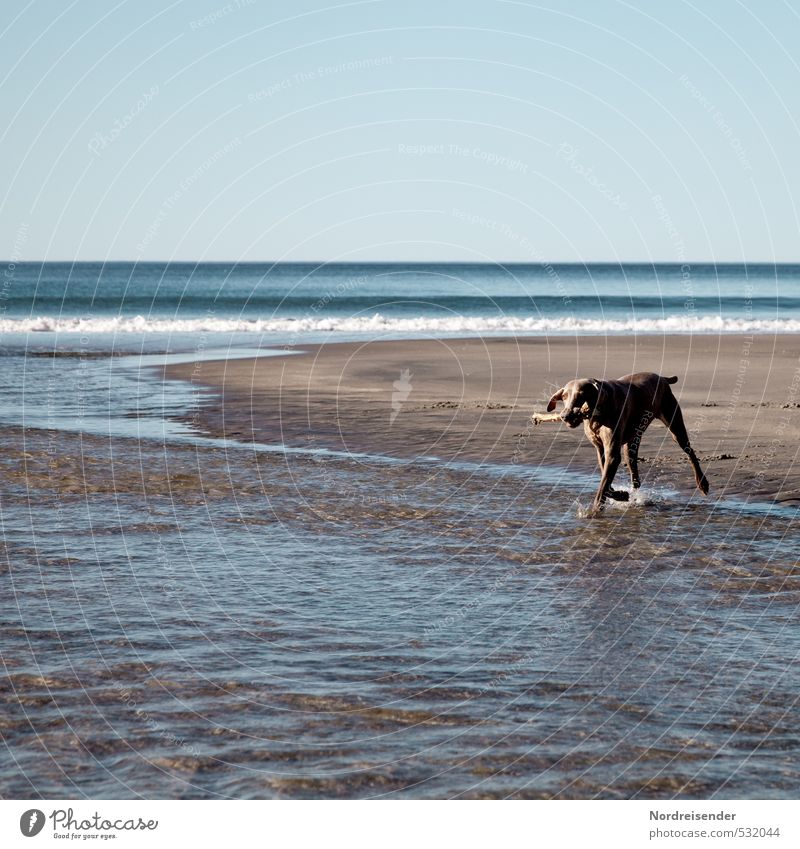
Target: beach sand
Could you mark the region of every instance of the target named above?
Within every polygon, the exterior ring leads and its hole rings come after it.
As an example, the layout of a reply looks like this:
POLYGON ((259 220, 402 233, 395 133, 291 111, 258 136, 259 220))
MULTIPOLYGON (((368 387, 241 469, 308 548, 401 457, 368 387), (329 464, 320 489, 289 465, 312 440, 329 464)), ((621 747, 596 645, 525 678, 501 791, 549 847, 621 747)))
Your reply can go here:
MULTIPOLYGON (((167 367, 166 378, 187 380, 210 389, 192 416, 192 424, 210 434, 246 441, 382 454, 402 458, 435 457, 442 459, 535 466, 546 464, 588 471, 595 468, 595 452, 580 430, 572 431, 559 424, 531 426, 532 410, 544 410, 550 394, 573 377, 616 377, 641 370, 679 376, 676 391, 693 444, 711 484, 711 496, 800 504, 800 336, 678 336, 505 338, 381 341, 294 346, 295 354, 280 357, 203 361, 167 367)), ((643 486, 658 484, 689 492, 694 487, 690 466, 660 422, 654 423, 644 437, 640 457, 643 486)), ((617 483, 628 482, 625 468, 618 473, 617 483)))

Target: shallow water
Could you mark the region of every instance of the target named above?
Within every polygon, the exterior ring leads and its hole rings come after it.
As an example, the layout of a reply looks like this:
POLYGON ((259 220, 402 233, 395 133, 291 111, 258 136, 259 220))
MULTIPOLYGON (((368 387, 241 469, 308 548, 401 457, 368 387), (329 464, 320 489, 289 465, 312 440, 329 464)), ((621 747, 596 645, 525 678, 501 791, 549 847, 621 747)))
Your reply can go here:
POLYGON ((2 687, 0 793, 6 797, 553 797, 796 797, 800 783, 797 729, 800 575, 796 552, 797 515, 794 511, 679 498, 669 491, 649 491, 638 504, 615 505, 598 518, 585 517, 594 479, 553 470, 346 458, 190 439, 165 427, 154 403, 140 419, 161 424, 161 439, 139 439, 112 426, 105 437, 53 426, 25 432, 10 427, 1 453, 3 562, 2 687))

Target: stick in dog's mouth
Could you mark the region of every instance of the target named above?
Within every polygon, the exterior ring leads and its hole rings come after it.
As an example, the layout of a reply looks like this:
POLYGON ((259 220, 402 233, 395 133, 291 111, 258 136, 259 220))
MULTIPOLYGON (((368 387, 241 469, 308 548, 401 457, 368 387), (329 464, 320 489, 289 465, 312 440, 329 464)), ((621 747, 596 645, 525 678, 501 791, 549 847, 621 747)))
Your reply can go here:
POLYGON ((560 413, 535 413, 530 417, 535 426, 543 423, 556 422, 560 422, 562 421, 560 413))
MULTIPOLYGON (((559 422, 563 422, 563 420, 560 413, 555 412, 551 413, 533 413, 531 419, 534 425, 538 425, 542 423, 559 422)), ((580 415, 585 419, 589 417, 591 411, 588 403, 584 403, 579 411, 580 415)))

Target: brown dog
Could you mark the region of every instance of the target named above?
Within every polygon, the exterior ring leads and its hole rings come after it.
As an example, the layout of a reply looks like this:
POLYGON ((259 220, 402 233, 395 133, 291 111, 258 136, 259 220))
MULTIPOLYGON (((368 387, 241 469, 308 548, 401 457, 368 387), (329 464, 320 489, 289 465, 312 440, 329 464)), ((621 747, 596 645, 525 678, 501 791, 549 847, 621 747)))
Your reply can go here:
POLYGON ((550 398, 547 408, 548 412, 554 411, 557 401, 563 400, 564 408, 560 417, 571 429, 583 422, 586 435, 596 448, 601 474, 601 482, 595 497, 595 507, 599 507, 607 497, 617 500, 628 500, 628 493, 611 489, 624 450, 633 488, 639 488, 638 451, 642 435, 654 418, 660 419, 667 427, 673 438, 686 454, 693 467, 698 488, 706 495, 709 490, 709 485, 690 444, 679 405, 669 386, 677 382, 677 377, 666 378, 654 373, 645 372, 625 376, 615 380, 578 379, 570 381, 550 398))

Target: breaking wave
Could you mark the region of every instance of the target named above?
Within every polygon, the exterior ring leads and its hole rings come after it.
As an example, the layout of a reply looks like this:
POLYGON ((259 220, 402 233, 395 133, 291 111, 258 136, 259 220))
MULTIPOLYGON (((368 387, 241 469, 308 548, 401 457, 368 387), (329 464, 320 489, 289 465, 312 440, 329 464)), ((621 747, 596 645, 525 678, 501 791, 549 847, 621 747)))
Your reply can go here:
POLYGON ((0 333, 28 333, 45 332, 90 334, 127 333, 306 333, 339 333, 444 334, 465 333, 574 334, 581 335, 671 333, 681 334, 754 333, 800 333, 800 319, 767 319, 722 317, 718 315, 612 319, 563 317, 553 318, 514 316, 447 316, 391 317, 375 314, 371 316, 312 318, 267 318, 263 319, 203 317, 180 319, 162 319, 142 317, 98 317, 82 318, 47 316, 0 320, 0 333))

